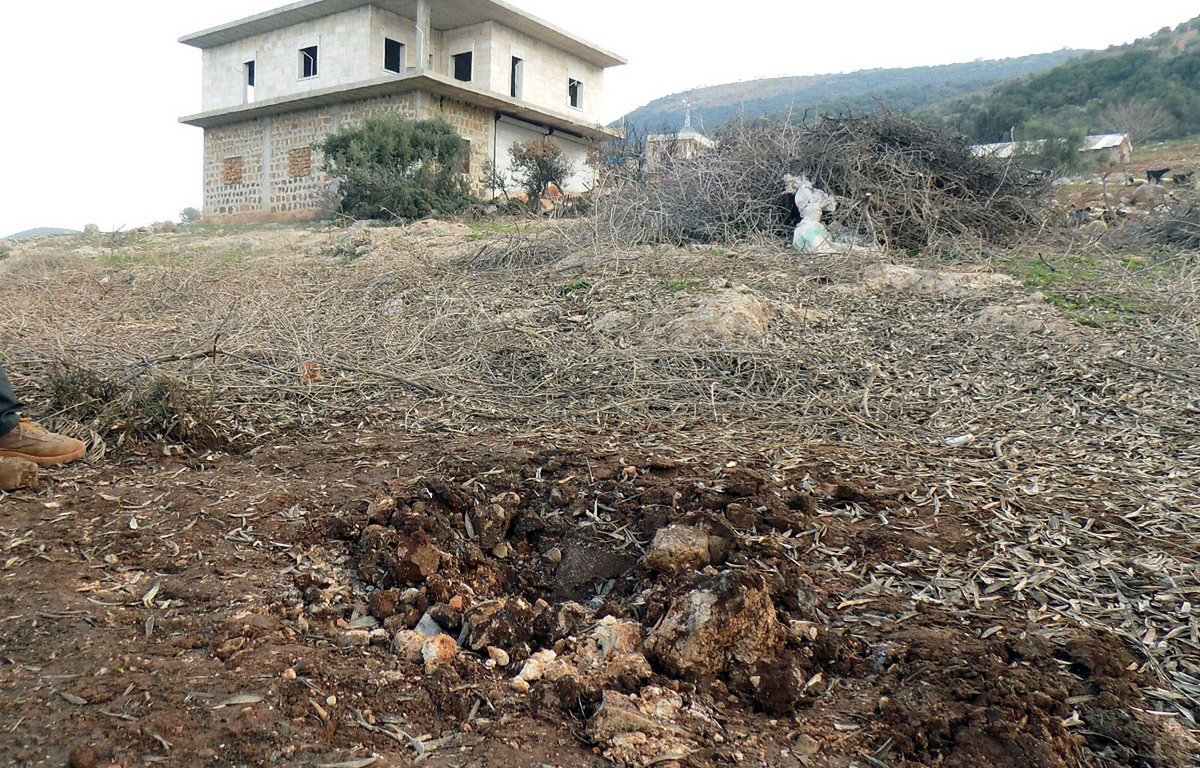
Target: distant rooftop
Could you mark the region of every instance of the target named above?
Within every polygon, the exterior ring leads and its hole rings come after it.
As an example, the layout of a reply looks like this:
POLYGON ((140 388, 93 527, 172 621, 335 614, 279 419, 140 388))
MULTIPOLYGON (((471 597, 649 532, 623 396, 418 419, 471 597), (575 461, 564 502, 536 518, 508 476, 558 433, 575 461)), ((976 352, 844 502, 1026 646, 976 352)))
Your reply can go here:
MULTIPOLYGON (((455 29, 490 21, 494 21, 549 43, 588 62, 605 68, 628 63, 623 57, 584 40, 501 0, 455 0, 455 2, 430 2, 431 24, 436 29, 455 29)), ((418 0, 302 0, 279 8, 188 35, 180 39, 181 43, 203 49, 235 42, 256 35, 274 31, 307 21, 368 5, 374 5, 407 18, 416 18, 418 0)))

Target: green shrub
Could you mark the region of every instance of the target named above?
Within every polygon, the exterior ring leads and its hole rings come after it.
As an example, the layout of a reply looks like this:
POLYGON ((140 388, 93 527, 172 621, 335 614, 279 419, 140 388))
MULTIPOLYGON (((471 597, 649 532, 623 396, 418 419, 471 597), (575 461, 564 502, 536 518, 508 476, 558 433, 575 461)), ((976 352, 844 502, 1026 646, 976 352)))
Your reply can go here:
POLYGON ((509 150, 512 162, 511 166, 514 179, 520 184, 532 203, 536 203, 545 193, 549 184, 555 184, 560 190, 564 189, 566 180, 575 173, 575 167, 558 144, 547 140, 532 140, 515 144, 509 150))
POLYGON ((462 174, 462 140, 450 125, 440 120, 413 121, 393 115, 370 117, 360 125, 331 134, 322 144, 326 171, 339 181, 340 212, 356 219, 418 219, 440 214, 450 214, 462 209, 470 200, 462 174))

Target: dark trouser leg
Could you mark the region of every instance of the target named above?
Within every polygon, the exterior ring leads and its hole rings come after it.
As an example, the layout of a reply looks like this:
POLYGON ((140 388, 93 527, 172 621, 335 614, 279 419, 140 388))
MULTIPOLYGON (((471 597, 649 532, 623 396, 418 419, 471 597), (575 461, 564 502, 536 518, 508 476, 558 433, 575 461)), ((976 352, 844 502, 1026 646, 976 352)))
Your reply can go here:
POLYGON ((16 397, 2 367, 0 367, 0 435, 6 434, 17 427, 19 423, 19 416, 22 406, 16 397))

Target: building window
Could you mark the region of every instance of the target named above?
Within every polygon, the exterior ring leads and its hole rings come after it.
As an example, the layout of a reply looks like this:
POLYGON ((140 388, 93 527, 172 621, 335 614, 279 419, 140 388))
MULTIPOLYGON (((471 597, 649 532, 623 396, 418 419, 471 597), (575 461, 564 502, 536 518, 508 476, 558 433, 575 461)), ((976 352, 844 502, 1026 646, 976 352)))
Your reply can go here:
POLYGON ((245 167, 245 162, 244 157, 238 156, 226 158, 223 162, 222 173, 222 184, 227 185, 239 184, 243 182, 245 167))
POLYGON ((311 175, 312 169, 312 148, 307 146, 290 150, 288 154, 288 165, 289 177, 293 179, 301 178, 305 178, 311 175))
POLYGON ((244 91, 244 101, 248 104, 254 103, 255 99, 256 71, 256 61, 246 61, 243 67, 244 91))
POLYGON ((583 91, 583 83, 574 79, 569 79, 568 89, 569 103, 571 107, 578 109, 582 109, 583 91))
POLYGON ((523 98, 523 75, 524 61, 520 58, 514 56, 511 60, 511 78, 510 97, 518 99, 523 98))
POLYGON ((457 80, 465 82, 471 82, 473 78, 473 52, 465 52, 452 56, 453 72, 453 77, 457 80))
POLYGON ((300 79, 316 78, 319 72, 318 67, 318 46, 312 46, 300 49, 300 79))
POLYGON ((385 38, 385 53, 384 70, 395 73, 401 73, 405 70, 406 54, 406 46, 398 41, 389 38, 385 38))

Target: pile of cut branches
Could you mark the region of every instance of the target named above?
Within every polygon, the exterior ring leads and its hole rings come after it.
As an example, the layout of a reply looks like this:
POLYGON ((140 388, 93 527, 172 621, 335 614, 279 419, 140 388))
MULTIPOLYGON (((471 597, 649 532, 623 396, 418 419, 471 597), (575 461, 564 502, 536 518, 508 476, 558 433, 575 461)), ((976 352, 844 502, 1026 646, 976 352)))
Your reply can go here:
POLYGON ((944 238, 963 238, 991 243, 1009 242, 1041 227, 1044 198, 1049 186, 1046 178, 1008 163, 974 155, 965 137, 894 113, 861 117, 825 117, 802 124, 769 121, 733 124, 726 130, 715 148, 697 155, 669 157, 650 172, 630 171, 602 196, 597 212, 598 221, 618 243, 734 242, 765 237, 785 237, 795 219, 795 209, 783 186, 783 176, 806 174, 818 187, 837 195, 840 204, 830 223, 862 239, 885 247, 924 249, 944 238))

